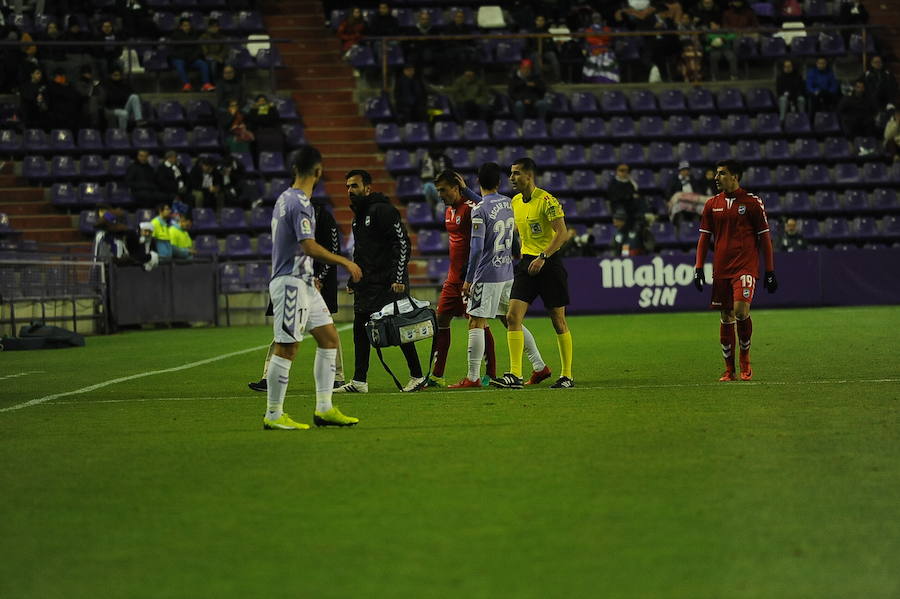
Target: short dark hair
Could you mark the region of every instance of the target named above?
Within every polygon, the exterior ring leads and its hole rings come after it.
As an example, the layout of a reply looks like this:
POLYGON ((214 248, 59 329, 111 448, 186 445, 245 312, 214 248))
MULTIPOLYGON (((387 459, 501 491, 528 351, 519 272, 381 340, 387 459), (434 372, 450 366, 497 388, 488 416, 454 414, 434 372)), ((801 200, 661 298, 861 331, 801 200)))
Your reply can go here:
POLYGON ((727 159, 725 160, 721 160, 716 163, 716 167, 723 167, 728 169, 728 171, 738 179, 740 179, 744 171, 742 164, 735 160, 731 159, 727 159))
POLYGON ((296 171, 295 175, 304 176, 312 175, 316 166, 321 164, 322 160, 321 153, 313 146, 306 145, 298 147, 294 152, 291 161, 292 168, 296 171))
POLYGON ((525 171, 533 174, 537 174, 537 166, 533 159, 529 157, 522 157, 512 162, 512 165, 516 165, 521 167, 525 171))
POLYGON ((371 185, 372 181, 372 177, 368 171, 360 169, 354 169, 345 174, 345 180, 349 180, 351 178, 358 175, 361 179, 364 185, 371 185))
POLYGON ((191 20, 188 18, 181 18, 179 21, 179 26, 183 23, 188 22, 186 23, 191 24, 191 20))
POLYGON ((457 187, 461 187, 461 186, 457 178, 457 173, 452 170, 444 170, 436 176, 434 182, 437 183, 445 183, 451 186, 457 187))
POLYGON ((268 97, 264 94, 258 94, 255 99, 256 99, 257 102, 259 99, 263 99, 268 100, 268 97))
POLYGON ((492 162, 486 162, 478 169, 478 179, 480 186, 484 189, 494 190, 499 188, 501 175, 502 171, 500 166, 496 163, 492 162))

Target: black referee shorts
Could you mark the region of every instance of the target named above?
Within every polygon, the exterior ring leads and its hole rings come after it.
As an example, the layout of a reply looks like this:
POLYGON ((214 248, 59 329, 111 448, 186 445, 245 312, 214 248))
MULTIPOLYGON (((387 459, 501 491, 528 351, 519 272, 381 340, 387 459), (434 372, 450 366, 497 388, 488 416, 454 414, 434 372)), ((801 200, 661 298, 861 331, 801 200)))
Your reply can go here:
POLYGON ((515 267, 514 278, 510 298, 522 301, 531 304, 540 295, 546 308, 555 308, 565 306, 570 303, 568 288, 568 275, 561 259, 557 253, 546 260, 539 273, 532 277, 528 272, 528 266, 537 256, 524 255, 515 267))

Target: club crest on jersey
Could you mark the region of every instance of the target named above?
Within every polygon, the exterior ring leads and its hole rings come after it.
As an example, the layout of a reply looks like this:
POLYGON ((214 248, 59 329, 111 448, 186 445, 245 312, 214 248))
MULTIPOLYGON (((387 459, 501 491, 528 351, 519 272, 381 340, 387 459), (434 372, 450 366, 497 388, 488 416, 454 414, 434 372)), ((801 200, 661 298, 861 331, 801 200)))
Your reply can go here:
POLYGON ((738 214, 742 215, 746 213, 746 206, 744 205, 740 205, 738 208, 738 214))
POLYGON ((744 289, 742 292, 744 298, 749 298, 751 293, 750 289, 744 289))
POLYGON ((370 226, 371 218, 370 216, 366 216, 365 222, 365 226, 367 227, 370 226))
POLYGON ((458 226, 461 222, 461 218, 460 216, 456 216, 455 221, 455 222, 458 226))

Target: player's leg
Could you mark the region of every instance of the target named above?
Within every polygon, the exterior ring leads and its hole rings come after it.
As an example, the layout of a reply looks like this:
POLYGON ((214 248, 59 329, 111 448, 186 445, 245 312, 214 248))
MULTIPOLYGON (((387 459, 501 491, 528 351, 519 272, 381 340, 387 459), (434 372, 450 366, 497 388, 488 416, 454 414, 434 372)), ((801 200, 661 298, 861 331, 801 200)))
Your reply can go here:
POLYGON ((314 423, 318 426, 351 426, 359 422, 357 418, 346 416, 336 407, 332 403, 332 395, 334 390, 335 368, 335 363, 339 342, 339 335, 332 322, 313 327, 310 333, 317 343, 317 348, 314 363, 314 378, 316 389, 316 405, 314 413, 314 423))
POLYGON ((557 336, 557 342, 561 363, 560 378, 550 387, 555 388, 570 388, 574 386, 572 371, 573 349, 572 338, 565 315, 565 307, 570 301, 568 290, 568 274, 560 258, 556 255, 547 260, 537 277, 543 302, 547 309, 557 336))
POLYGON ((446 383, 443 378, 448 354, 451 342, 451 330, 450 328, 453 315, 450 311, 441 309, 446 301, 445 296, 446 283, 438 303, 439 307, 437 314, 437 333, 435 343, 436 356, 431 375, 427 383, 429 387, 444 387, 446 383))
POLYGON ((264 429, 273 430, 297 430, 309 428, 308 425, 293 421, 283 410, 284 400, 289 381, 291 366, 297 351, 297 343, 301 339, 308 313, 308 302, 304 283, 295 277, 280 276, 270 281, 270 295, 272 299, 274 316, 273 325, 275 345, 267 373, 267 409, 263 421, 264 429))
POLYGON ((736 380, 735 375, 735 341, 736 337, 735 332, 735 316, 733 308, 720 311, 720 344, 723 358, 725 365, 725 370, 719 380, 722 381, 731 381, 736 380))
POLYGON ((561 363, 560 377, 550 388, 569 388, 574 387, 574 383, 572 375, 573 346, 571 333, 567 325, 564 306, 548 308, 549 315, 557 336, 557 342, 561 363))
MULTIPOLYGON (((487 385, 489 380, 496 378, 497 374, 496 367, 496 355, 494 339, 489 324, 484 327, 485 358, 486 362, 486 374, 488 378, 484 384, 487 385)), ((505 313, 503 317, 505 320, 505 313)))
POLYGON ((368 392, 367 375, 369 365, 370 349, 370 344, 366 333, 365 326, 369 319, 369 315, 364 312, 354 311, 353 333, 354 347, 354 373, 351 381, 335 389, 335 392, 343 393, 346 392, 359 392, 364 393, 368 392))
POLYGON ((524 337, 523 326, 524 318, 530 303, 517 299, 511 299, 508 311, 506 316, 508 327, 507 334, 507 338, 510 356, 510 368, 509 373, 520 379, 522 378, 522 357, 524 350, 524 337))
POLYGON ((335 369, 334 386, 335 388, 341 386, 345 383, 345 378, 343 364, 342 346, 339 333, 337 337, 337 342, 335 362, 335 369))
POLYGON ((267 388, 267 375, 271 358, 274 352, 276 344, 273 339, 268 349, 264 364, 262 375, 259 381, 252 382, 248 383, 248 387, 252 390, 260 392, 265 392, 267 388))
POLYGON ((402 392, 411 392, 418 391, 424 388, 425 380, 422 370, 421 363, 416 348, 415 343, 406 343, 399 346, 404 356, 410 373, 410 378, 406 386, 403 387, 402 392))
MULTIPOLYGON (((533 335, 527 327, 523 324, 521 328, 523 335, 523 346, 524 356, 528 359, 532 366, 532 371, 530 379, 523 384, 527 385, 536 384, 551 376, 551 371, 544 361, 535 340, 533 335)), ((497 317, 506 328, 509 329, 508 322, 506 315, 501 315, 497 317)))
POLYGON ((467 347, 468 365, 467 375, 458 383, 449 386, 449 388, 480 388, 481 384, 480 375, 481 363, 484 356, 485 348, 485 327, 487 323, 487 318, 479 316, 470 316, 468 323, 468 343, 467 347))
POLYGON ((750 359, 750 351, 752 331, 752 321, 750 317, 750 302, 736 301, 734 310, 739 348, 739 356, 740 378, 745 381, 752 379, 752 373, 750 359))

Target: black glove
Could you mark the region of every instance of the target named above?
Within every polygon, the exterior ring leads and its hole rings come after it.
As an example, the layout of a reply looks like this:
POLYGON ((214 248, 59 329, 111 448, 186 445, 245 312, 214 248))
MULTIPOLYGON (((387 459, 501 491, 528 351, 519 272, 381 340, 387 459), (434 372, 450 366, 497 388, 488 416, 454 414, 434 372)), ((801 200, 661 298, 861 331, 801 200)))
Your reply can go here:
POLYGON ((703 287, 706 282, 703 268, 696 268, 694 276, 694 285, 698 291, 703 291, 703 287))
POLYGON ((774 271, 766 271, 765 273, 764 286, 770 294, 775 292, 778 288, 778 284, 775 273, 774 271))

